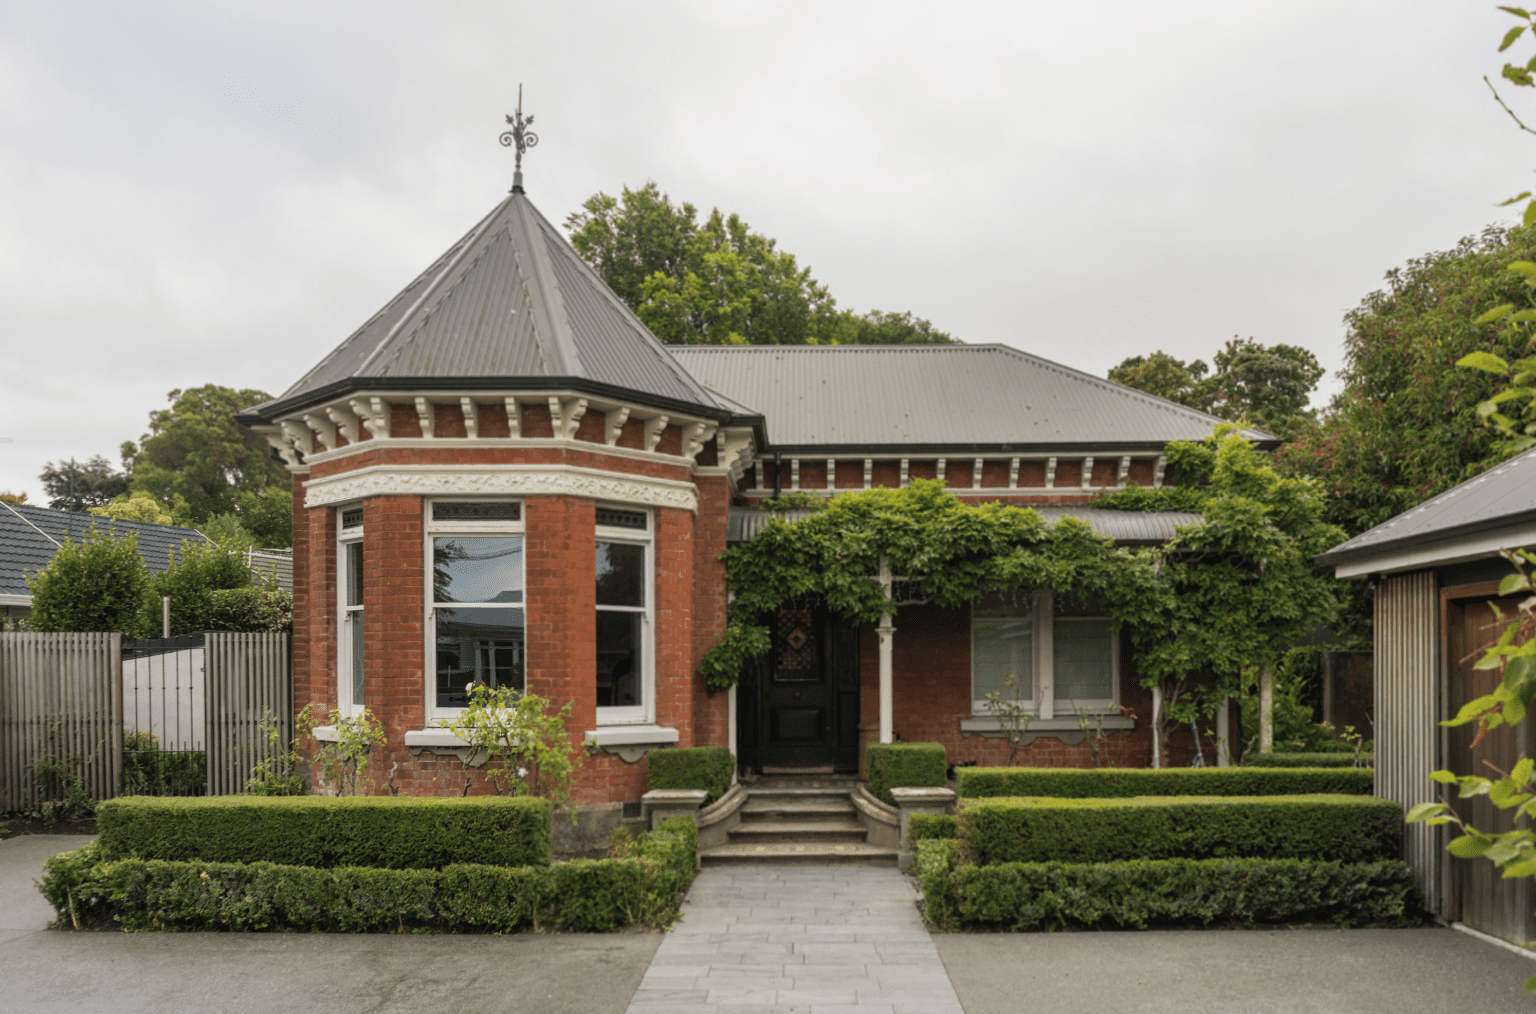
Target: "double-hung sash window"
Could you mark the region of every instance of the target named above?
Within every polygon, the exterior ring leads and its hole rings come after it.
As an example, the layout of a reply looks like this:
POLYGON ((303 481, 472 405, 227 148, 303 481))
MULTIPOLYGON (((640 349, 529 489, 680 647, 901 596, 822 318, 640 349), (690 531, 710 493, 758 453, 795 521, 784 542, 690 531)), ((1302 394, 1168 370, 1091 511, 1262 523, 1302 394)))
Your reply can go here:
POLYGON ((429 695, 436 717, 449 717, 468 704, 470 685, 509 687, 521 693, 526 690, 526 613, 523 521, 520 502, 431 501, 428 505, 428 635, 432 647, 433 685, 429 695))
POLYGON ((978 598, 972 605, 972 694, 974 715, 988 715, 987 695, 994 693, 1043 719, 1077 710, 1113 711, 1117 703, 1118 644, 1114 626, 1100 603, 1038 590, 1015 593, 992 593, 978 598))
POLYGON ((596 701, 598 723, 647 722, 654 718, 652 603, 653 599, 651 521, 649 512, 598 506, 596 524, 596 701))
POLYGON ((364 600, 365 555, 363 539, 363 511, 360 506, 337 510, 338 530, 337 555, 339 632, 338 643, 338 708, 348 717, 360 714, 364 704, 365 679, 364 600))

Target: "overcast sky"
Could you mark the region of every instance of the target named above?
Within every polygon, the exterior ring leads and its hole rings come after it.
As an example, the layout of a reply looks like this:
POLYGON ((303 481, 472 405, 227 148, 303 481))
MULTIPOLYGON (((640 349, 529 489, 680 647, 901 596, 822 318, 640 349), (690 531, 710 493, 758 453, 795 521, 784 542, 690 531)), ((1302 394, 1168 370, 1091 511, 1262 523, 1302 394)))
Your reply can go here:
POLYGON ((1007 343, 1101 376, 1124 357, 1157 349, 1206 360, 1233 334, 1309 347, 1331 372, 1342 366, 1342 317, 1395 266, 1510 216, 1494 204, 1531 183, 1536 147, 1495 105, 1480 77, 1501 67, 1496 41, 1513 20, 1486 2, 853 3, 187 2, 0 1, 0 438, 0 488, 43 498, 38 473, 46 461, 106 454, 140 435, 170 389, 211 383, 281 393, 500 200, 510 183, 513 157, 496 142, 521 82, 542 143, 524 160, 528 195, 557 224, 591 194, 655 180, 674 198, 738 213, 808 265, 845 308, 909 310, 969 343, 1007 343))

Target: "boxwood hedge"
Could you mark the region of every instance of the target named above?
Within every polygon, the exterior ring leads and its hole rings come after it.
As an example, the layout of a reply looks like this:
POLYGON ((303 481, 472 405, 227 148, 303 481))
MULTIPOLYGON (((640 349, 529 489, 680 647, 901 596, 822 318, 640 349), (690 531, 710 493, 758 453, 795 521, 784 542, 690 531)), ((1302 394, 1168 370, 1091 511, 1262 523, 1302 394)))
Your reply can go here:
POLYGON ((311 868, 362 867, 390 869, 440 869, 459 862, 503 866, 547 866, 552 860, 551 809, 547 800, 536 797, 475 796, 466 798, 396 797, 248 796, 197 797, 124 797, 103 802, 96 808, 102 855, 111 859, 252 863, 258 861, 311 868))
POLYGON ((706 747, 653 749, 646 754, 650 789, 703 789, 709 793, 706 804, 719 799, 729 791, 736 762, 727 747, 706 747))
MULTIPOLYGON (((1253 754, 1244 759, 1243 766, 1251 768, 1353 768, 1355 756, 1351 753, 1325 752, 1323 753, 1287 753, 1253 754)), ((1372 756, 1367 754, 1364 761, 1366 767, 1357 770, 1371 770, 1372 756)))
POLYGON ((949 815, 913 813, 909 816, 907 840, 915 845, 919 841, 930 840, 953 839, 957 836, 956 817, 949 815))
POLYGON ((1138 860, 1088 864, 1048 862, 976 866, 961 862, 962 842, 931 839, 918 844, 915 865, 930 921, 946 929, 966 926, 1027 930, 1065 928, 1144 928, 1157 924, 1200 924, 1231 920, 1249 924, 1279 921, 1330 921, 1342 926, 1363 923, 1416 924, 1424 917, 1410 869, 1401 861, 1348 862, 1281 859, 1138 860))
POLYGON ((696 872, 697 826, 690 817, 664 820, 658 830, 641 835, 630 857, 515 867, 456 863, 440 869, 320 868, 263 862, 243 863, 110 859, 98 842, 48 859, 40 889, 66 926, 112 926, 126 930, 172 930, 402 932, 416 930, 509 932, 529 928, 601 933, 635 925, 666 925, 676 915, 678 902, 696 872))
POLYGON ((957 795, 962 798, 1025 796, 1067 798, 1117 798, 1147 796, 1260 796, 1326 793, 1369 795, 1374 791, 1372 773, 1366 769, 1264 769, 1244 768, 1104 769, 1028 768, 976 768, 957 768, 957 795))
POLYGON ((1161 797, 1118 799, 1005 798, 964 800, 957 819, 957 835, 980 865, 1013 862, 1104 862, 1133 859, 1268 857, 1358 862, 1399 857, 1403 809, 1393 801, 1347 796, 1309 795, 1282 797, 1161 797))
POLYGON ((890 789, 896 787, 941 787, 947 785, 947 763, 944 745, 936 742, 871 743, 866 746, 866 773, 869 791, 888 804, 896 805, 890 789))

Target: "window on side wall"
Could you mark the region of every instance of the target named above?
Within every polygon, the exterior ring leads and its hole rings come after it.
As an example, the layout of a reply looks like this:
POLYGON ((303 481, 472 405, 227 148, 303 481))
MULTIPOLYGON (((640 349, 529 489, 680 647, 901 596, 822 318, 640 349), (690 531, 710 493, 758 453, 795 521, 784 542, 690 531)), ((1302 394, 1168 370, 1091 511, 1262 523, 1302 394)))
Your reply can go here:
POLYGON ((1102 712, 1114 711, 1117 701, 1118 646, 1115 630, 1100 603, 1040 590, 1015 593, 992 593, 978 598, 972 605, 972 714, 988 717, 986 694, 995 693, 1007 701, 1017 696, 1020 706, 1040 717, 1071 714, 1074 709, 1102 712), (1016 683, 1016 690, 1007 686, 1010 675, 1016 683))
POLYGON ((647 511, 598 506, 596 521, 596 670, 594 674, 598 723, 650 722, 654 717, 653 598, 651 517, 647 511))
POLYGON ((430 604, 427 634, 433 673, 429 697, 435 717, 449 718, 468 704, 471 683, 526 691, 526 613, 523 521, 520 502, 438 500, 427 504, 428 600, 430 604))
POLYGON ((362 507, 344 507, 337 510, 338 648, 337 670, 338 678, 338 709, 346 716, 354 716, 361 712, 365 701, 365 674, 366 648, 364 636, 364 597, 366 566, 364 543, 363 512, 362 507))

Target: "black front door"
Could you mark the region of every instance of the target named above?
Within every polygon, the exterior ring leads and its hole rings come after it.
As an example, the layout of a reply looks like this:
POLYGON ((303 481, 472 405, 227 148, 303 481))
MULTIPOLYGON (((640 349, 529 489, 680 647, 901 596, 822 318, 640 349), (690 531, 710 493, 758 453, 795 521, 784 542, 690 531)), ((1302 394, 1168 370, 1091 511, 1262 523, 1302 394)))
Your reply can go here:
POLYGON ((774 620, 771 655, 759 675, 759 764, 771 767, 819 767, 856 765, 857 687, 856 630, 838 622, 821 605, 793 605, 781 609, 774 620))

